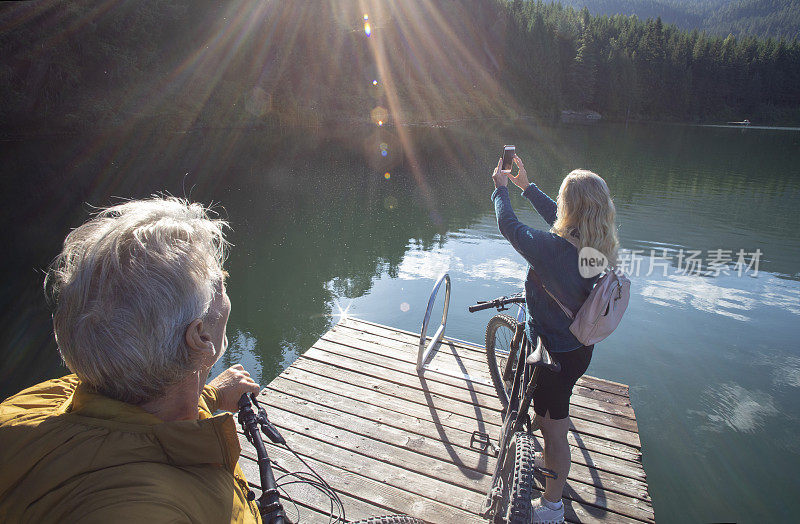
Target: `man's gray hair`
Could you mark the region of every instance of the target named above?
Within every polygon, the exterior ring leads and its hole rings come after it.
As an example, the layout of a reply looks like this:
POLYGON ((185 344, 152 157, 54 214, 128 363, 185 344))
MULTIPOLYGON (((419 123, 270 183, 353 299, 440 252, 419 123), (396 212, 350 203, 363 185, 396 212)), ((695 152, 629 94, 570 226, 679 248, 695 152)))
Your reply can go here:
POLYGON ((185 331, 192 320, 205 317, 222 276, 228 246, 224 236, 225 220, 209 218, 209 210, 199 204, 173 197, 151 197, 106 208, 66 237, 61 254, 54 260, 45 279, 45 291, 54 304, 53 323, 57 343, 64 362, 85 384, 112 398, 134 404, 141 404, 163 396, 167 388, 198 368, 185 341, 185 331))

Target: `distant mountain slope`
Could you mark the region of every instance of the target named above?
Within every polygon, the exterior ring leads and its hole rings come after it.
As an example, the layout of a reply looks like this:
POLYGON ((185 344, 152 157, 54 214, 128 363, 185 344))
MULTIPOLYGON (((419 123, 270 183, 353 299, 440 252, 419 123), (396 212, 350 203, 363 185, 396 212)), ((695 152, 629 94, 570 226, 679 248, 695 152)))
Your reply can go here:
POLYGON ((578 10, 586 6, 593 15, 635 15, 641 19, 661 17, 662 21, 689 30, 697 29, 724 36, 731 33, 737 36, 741 35, 793 39, 800 38, 800 0, 702 0, 698 1, 682 0, 561 0, 562 4, 578 10))
POLYGON ((778 38, 783 37, 790 40, 800 38, 800 0, 741 0, 730 4, 717 12, 711 12, 706 21, 706 27, 709 31, 721 34, 733 33, 735 35, 743 34, 767 37, 770 36, 778 38))

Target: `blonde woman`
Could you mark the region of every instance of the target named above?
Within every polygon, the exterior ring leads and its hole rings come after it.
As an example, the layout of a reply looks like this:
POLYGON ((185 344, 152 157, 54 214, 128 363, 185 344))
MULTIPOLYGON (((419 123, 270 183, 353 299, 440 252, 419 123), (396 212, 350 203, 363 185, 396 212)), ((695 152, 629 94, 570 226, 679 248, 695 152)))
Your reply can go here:
POLYGON ((518 168, 516 176, 501 170, 502 158, 492 175, 496 188, 492 195, 500 232, 527 261, 529 268, 525 284, 528 334, 531 341, 538 335, 555 360, 561 363, 561 372, 553 373, 543 369, 533 397, 535 415, 533 425, 541 429, 544 440, 544 457, 536 457, 538 463, 556 472, 557 479, 547 479, 545 493, 533 506, 534 523, 564 522, 562 493, 570 467, 570 453, 567 436, 570 425, 569 404, 574 384, 586 371, 591 360, 593 346, 583 346, 568 329, 571 321, 542 287, 541 283, 572 311, 577 311, 588 296, 598 277, 585 278, 579 273, 578 252, 582 247, 592 247, 605 255, 611 265, 616 265, 618 245, 615 225, 615 208, 605 181, 595 173, 585 170, 575 170, 568 174, 561 185, 556 203, 534 184, 529 182, 523 162, 515 155, 514 162, 518 168), (507 186, 509 179, 521 189, 523 194, 551 227, 549 231, 536 230, 520 222, 512 209, 507 186))

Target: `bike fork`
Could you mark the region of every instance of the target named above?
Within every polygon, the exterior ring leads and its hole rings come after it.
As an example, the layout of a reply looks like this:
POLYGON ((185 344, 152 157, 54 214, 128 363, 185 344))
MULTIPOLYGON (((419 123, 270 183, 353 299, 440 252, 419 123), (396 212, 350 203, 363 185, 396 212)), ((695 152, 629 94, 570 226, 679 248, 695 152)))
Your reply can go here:
POLYGON ((492 478, 491 488, 484 503, 484 511, 480 514, 484 518, 493 520, 496 515, 504 509, 499 507, 502 500, 503 488, 504 490, 502 474, 503 466, 507 458, 509 441, 509 438, 513 438, 513 431, 509 431, 511 425, 516 425, 517 412, 513 411, 506 415, 501 431, 499 446, 499 451, 492 478))

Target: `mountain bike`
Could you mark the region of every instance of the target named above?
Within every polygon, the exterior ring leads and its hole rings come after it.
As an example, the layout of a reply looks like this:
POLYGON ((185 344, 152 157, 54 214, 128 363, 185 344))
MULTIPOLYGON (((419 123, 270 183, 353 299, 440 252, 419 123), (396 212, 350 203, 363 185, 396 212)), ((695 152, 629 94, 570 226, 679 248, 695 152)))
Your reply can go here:
MULTIPOLYGON (((561 365, 554 361, 538 336, 534 348, 525 331, 526 311, 524 305, 525 299, 521 292, 515 295, 481 302, 467 308, 472 312, 494 308, 500 313, 509 309, 512 304, 517 304, 518 310, 516 318, 506 314, 497 314, 489 320, 486 330, 486 353, 492 382, 503 407, 503 419, 495 468, 485 503, 482 516, 496 524, 529 524, 532 519, 533 478, 535 470, 539 470, 544 476, 555 479, 556 475, 552 470, 536 467, 534 463, 534 440, 532 422, 529 413, 535 388, 542 368, 559 373, 561 365)), ((484 450, 490 446, 490 436, 476 431, 472 438, 481 444, 484 450)))
MULTIPOLYGON (((281 500, 281 491, 289 501, 294 503, 283 488, 290 484, 304 483, 317 489, 330 498, 331 508, 329 515, 330 523, 337 524, 346 522, 345 509, 340 497, 322 477, 298 454, 290 447, 269 419, 265 410, 257 400, 255 394, 242 394, 238 403, 238 419, 248 441, 254 446, 256 450, 262 490, 262 494, 256 501, 262 520, 265 524, 290 524, 281 500), (271 462, 262 437, 262 431, 274 444, 283 446, 293 454, 310 472, 291 472, 280 468, 281 476, 275 478, 271 462)), ((422 520, 407 515, 398 514, 374 517, 358 521, 352 524, 425 524, 422 520)), ((256 499, 255 494, 251 489, 247 494, 248 502, 256 499)))

